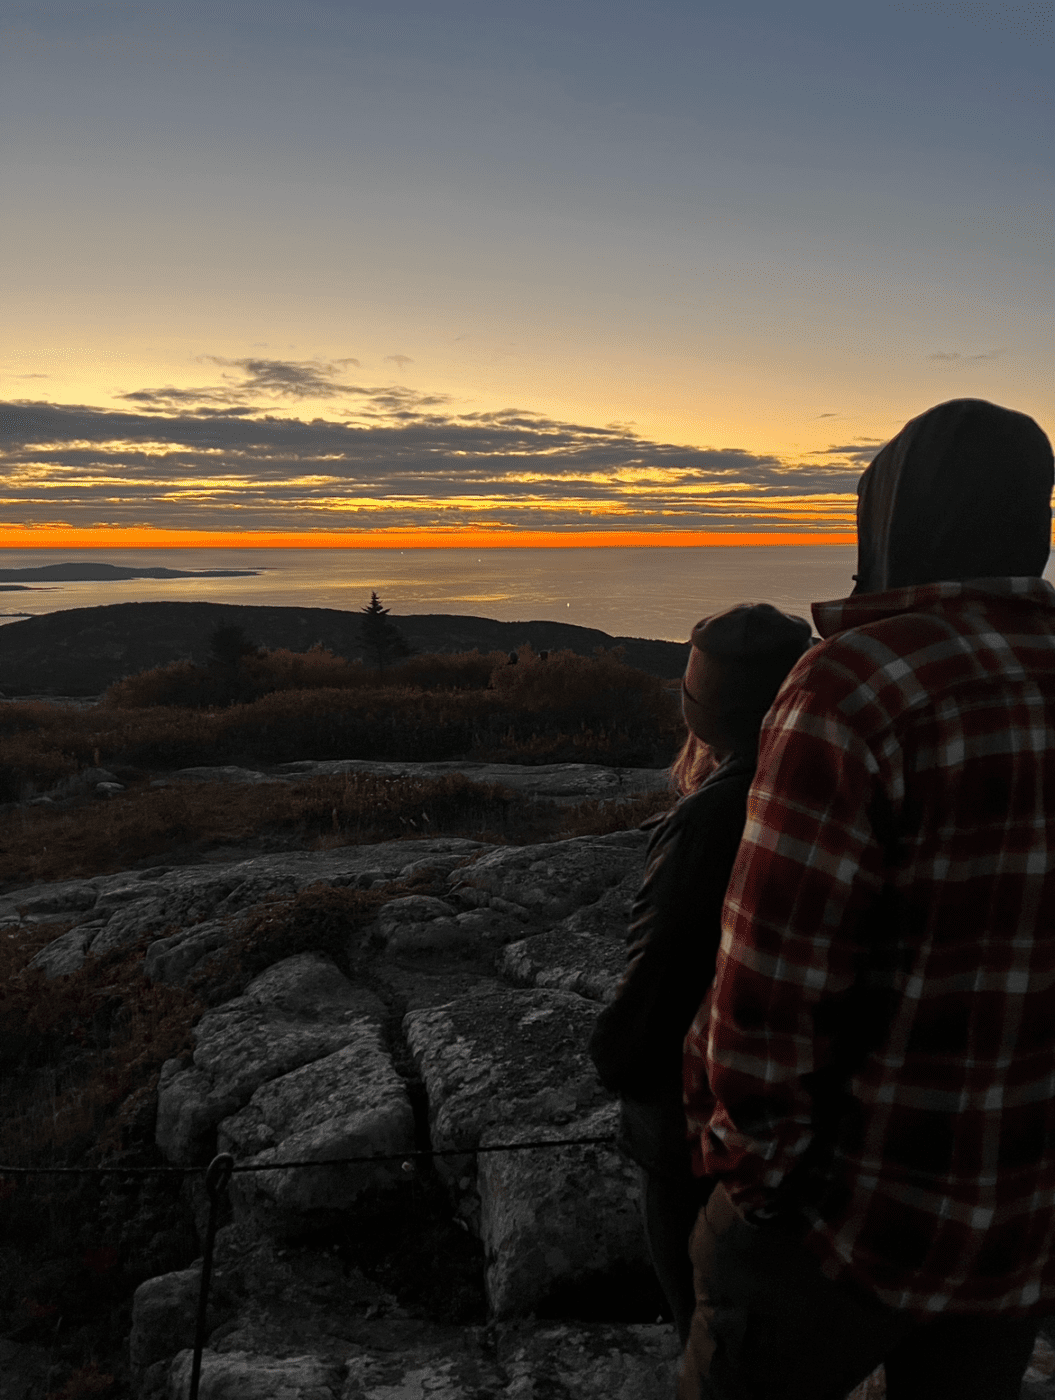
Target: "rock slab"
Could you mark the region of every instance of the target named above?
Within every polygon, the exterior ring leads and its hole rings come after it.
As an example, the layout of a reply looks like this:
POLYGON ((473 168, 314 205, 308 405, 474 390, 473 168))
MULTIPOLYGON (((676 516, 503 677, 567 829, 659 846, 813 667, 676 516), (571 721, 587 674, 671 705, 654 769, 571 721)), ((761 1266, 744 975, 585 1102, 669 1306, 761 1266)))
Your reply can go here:
POLYGON ((214 1133, 222 1121, 239 1113, 261 1086, 363 1040, 365 1020, 380 1026, 385 1011, 381 1002, 370 993, 353 987, 330 959, 319 953, 305 953, 280 961, 254 980, 243 995, 204 1015, 194 1031, 195 1047, 192 1066, 184 1068, 176 1061, 165 1062, 159 1084, 156 1141, 169 1162, 188 1166, 205 1164, 215 1150, 214 1133))
POLYGON ((563 1149, 530 1149, 533 1139, 614 1137, 616 1108, 598 1082, 585 1048, 597 1006, 574 994, 550 990, 480 990, 448 1003, 408 1014, 403 1030, 428 1092, 434 1147, 490 1148, 513 1142, 514 1150, 484 1152, 438 1163, 448 1176, 461 1214, 482 1239, 487 1260, 486 1285, 490 1307, 498 1318, 533 1310, 560 1285, 625 1264, 644 1263, 645 1250, 636 1202, 636 1172, 610 1145, 580 1144, 563 1149))

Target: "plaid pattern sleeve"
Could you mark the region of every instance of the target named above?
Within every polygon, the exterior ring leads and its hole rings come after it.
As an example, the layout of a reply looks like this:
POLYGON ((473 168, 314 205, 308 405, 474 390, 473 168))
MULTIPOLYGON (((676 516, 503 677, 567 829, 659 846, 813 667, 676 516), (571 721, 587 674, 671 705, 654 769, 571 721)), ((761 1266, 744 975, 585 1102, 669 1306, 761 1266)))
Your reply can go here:
POLYGON ((851 1277, 892 1306, 917 1312, 1050 1311, 1055 1300, 1055 832, 1047 813, 1055 792, 1055 594, 1037 579, 930 585, 817 607, 817 621, 830 638, 798 663, 767 718, 744 836, 727 894, 716 979, 685 1040, 685 1091, 698 1169, 722 1177, 737 1205, 764 1214, 790 1206, 808 1223, 807 1243, 832 1277, 851 1277))

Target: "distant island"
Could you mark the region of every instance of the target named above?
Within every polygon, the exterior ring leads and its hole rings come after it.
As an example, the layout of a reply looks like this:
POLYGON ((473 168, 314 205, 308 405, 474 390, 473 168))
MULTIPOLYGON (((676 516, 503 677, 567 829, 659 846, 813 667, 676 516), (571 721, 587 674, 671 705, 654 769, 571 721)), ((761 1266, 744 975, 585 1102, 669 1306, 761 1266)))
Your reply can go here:
POLYGON ((143 578, 153 579, 176 578, 211 578, 256 576, 259 571, 249 570, 228 570, 185 571, 161 567, 139 568, 87 562, 71 562, 30 568, 0 569, 0 588, 7 590, 13 585, 50 581, 68 582, 83 581, 112 581, 143 578))

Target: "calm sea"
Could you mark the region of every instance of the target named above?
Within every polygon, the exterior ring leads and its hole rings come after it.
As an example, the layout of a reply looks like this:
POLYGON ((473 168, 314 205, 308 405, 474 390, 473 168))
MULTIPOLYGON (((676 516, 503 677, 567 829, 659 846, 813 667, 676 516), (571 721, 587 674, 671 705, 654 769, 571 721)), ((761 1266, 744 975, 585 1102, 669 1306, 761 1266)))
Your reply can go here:
MULTIPOLYGON (((856 552, 851 546, 771 547, 750 546, 733 548, 461 549, 378 550, 340 549, 90 551, 0 550, 0 567, 15 568, 79 560, 143 567, 161 566, 188 570, 253 569, 255 576, 229 579, 130 580, 125 582, 46 584, 25 592, 0 591, 0 622, 12 622, 22 615, 122 602, 168 600, 247 604, 312 606, 356 610, 366 605, 373 589, 393 614, 446 613, 478 615, 504 621, 557 620, 597 628, 614 635, 684 640, 699 618, 742 601, 765 601, 808 618, 811 601, 845 596, 851 591, 856 552)), ((1055 581, 1055 565, 1045 575, 1055 581)))

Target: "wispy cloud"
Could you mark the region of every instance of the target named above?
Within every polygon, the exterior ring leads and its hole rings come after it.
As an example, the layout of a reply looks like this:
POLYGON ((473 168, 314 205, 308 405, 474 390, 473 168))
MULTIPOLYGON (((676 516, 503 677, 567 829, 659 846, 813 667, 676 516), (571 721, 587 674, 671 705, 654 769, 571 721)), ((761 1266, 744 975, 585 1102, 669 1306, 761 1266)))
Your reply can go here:
POLYGON ((816 449, 807 454, 812 457, 828 458, 833 466, 839 464, 853 467, 858 470, 870 464, 884 442, 880 439, 860 438, 852 442, 834 444, 822 449, 816 449))
POLYGON ((999 359, 1007 353, 1005 349, 999 348, 970 354, 964 354, 958 351, 951 351, 939 350, 930 353, 927 357, 930 361, 938 363, 974 363, 999 359))
POLYGON ((401 371, 407 365, 415 363, 411 357, 401 354, 392 354, 384 357, 384 361, 395 363, 401 371))
POLYGON ((221 383, 201 387, 144 389, 117 396, 147 409, 167 409, 212 404, 244 406, 260 399, 281 400, 329 399, 370 392, 344 381, 342 376, 349 366, 359 367, 359 361, 349 357, 334 361, 298 361, 258 358, 231 359, 206 354, 198 362, 216 365, 222 369, 221 383))
POLYGON ((343 375, 348 366, 359 367, 359 361, 349 357, 329 362, 247 358, 234 360, 216 356, 201 356, 198 362, 217 365, 223 371, 219 383, 192 387, 164 387, 140 389, 116 395, 120 399, 145 412, 207 414, 211 412, 242 415, 265 412, 268 404, 289 401, 345 399, 353 405, 344 412, 367 417, 415 414, 447 404, 447 395, 423 394, 400 385, 368 386, 347 382, 343 375))
POLYGON ((476 525, 524 528, 728 530, 848 528, 853 524, 857 472, 877 446, 861 439, 814 454, 822 461, 791 462, 733 447, 686 446, 650 440, 627 424, 583 425, 521 410, 456 413, 443 395, 423 395, 401 386, 368 387, 345 382, 339 362, 211 359, 224 373, 222 382, 197 389, 142 389, 124 394, 120 409, 23 401, 0 405, 0 524, 48 523, 283 530, 476 525), (334 417, 278 416, 272 404, 309 397, 308 388, 343 398, 334 417))

